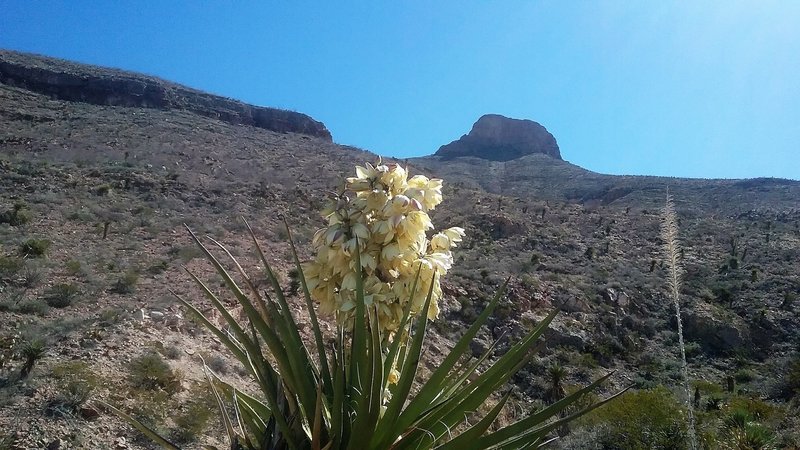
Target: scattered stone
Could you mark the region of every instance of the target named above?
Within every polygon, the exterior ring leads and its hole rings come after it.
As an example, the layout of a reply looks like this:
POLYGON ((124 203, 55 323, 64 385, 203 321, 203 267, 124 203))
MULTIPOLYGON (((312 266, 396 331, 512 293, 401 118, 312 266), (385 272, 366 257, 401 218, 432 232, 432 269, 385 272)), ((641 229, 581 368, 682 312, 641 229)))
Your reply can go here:
POLYGON ((84 406, 79 409, 79 413, 82 418, 88 421, 91 421, 99 417, 100 413, 92 407, 84 406))

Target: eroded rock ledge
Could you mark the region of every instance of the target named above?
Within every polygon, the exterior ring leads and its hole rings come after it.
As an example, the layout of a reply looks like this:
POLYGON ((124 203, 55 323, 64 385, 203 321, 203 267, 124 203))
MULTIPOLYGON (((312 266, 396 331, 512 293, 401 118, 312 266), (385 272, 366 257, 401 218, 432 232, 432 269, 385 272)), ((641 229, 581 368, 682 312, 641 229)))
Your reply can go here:
POLYGON ((0 83, 25 89, 63 100, 110 106, 187 110, 202 116, 210 117, 234 124, 243 124, 278 132, 293 132, 312 136, 331 141, 332 137, 324 124, 302 113, 250 105, 239 101, 210 94, 153 77, 114 69, 85 65, 43 56, 0 50, 0 83))

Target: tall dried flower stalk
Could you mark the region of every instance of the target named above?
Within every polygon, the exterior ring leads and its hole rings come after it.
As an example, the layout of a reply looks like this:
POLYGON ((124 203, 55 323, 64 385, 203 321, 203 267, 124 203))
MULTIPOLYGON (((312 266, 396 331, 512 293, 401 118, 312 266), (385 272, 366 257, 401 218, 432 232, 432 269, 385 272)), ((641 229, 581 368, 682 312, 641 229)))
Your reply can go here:
POLYGON ((683 335, 680 305, 680 292, 683 268, 680 258, 681 249, 678 237, 678 228, 677 217, 671 196, 667 193, 665 206, 663 211, 662 236, 664 243, 664 249, 668 272, 667 277, 668 286, 675 310, 681 359, 681 367, 684 384, 686 404, 688 412, 689 422, 688 431, 691 449, 695 450, 697 446, 695 427, 695 421, 690 390, 687 362, 683 335))

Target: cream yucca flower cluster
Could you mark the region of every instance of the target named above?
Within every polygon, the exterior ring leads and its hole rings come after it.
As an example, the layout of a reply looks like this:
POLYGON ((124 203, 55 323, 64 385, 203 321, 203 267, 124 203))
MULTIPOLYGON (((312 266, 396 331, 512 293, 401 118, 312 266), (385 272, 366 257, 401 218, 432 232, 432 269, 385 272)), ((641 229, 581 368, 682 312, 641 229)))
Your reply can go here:
POLYGON ((336 313, 341 322, 348 320, 355 309, 357 270, 361 269, 364 285, 364 301, 367 306, 376 305, 381 328, 385 331, 396 331, 402 319, 405 305, 410 301, 412 314, 420 313, 432 284, 432 302, 427 312, 429 319, 437 318, 439 311, 438 302, 442 294, 439 278, 447 273, 453 263, 451 249, 461 242, 464 232, 463 228, 453 227, 434 234, 428 211, 433 210, 442 200, 442 181, 419 175, 409 178, 406 169, 396 164, 374 166, 368 163, 364 167, 356 166, 356 177, 348 178, 346 188, 353 196, 341 195, 322 212, 329 224, 314 235, 313 244, 316 254, 314 261, 304 266, 304 272, 312 297, 319 302, 322 313, 336 313), (416 292, 411 293, 418 269, 420 274, 416 292), (356 251, 359 245, 361 268, 357 267, 356 251))

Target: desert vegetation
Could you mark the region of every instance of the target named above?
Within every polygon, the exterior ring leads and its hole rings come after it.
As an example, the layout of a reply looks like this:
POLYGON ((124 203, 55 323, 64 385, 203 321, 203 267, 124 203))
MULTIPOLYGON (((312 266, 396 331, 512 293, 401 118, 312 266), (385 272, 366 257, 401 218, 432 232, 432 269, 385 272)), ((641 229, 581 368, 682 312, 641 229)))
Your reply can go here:
MULTIPOLYGON (((206 327, 170 294, 170 289, 209 314, 211 310, 182 268, 191 269, 215 295, 228 291, 224 281, 185 231, 184 222, 199 236, 211 236, 231 251, 260 292, 272 289, 245 226, 233 217, 247 217, 282 287, 304 343, 315 341, 283 216, 288 221, 300 261, 311 261, 314 231, 327 224, 318 216, 331 190, 357 162, 376 158, 360 150, 300 135, 233 125, 187 112, 101 106, 55 100, 20 88, 0 85, 0 268, 0 412, 0 448, 45 448, 57 440, 63 448, 147 448, 152 444, 124 422, 97 409, 91 400, 102 400, 119 407, 181 447, 224 446, 225 431, 202 370, 201 355, 224 382, 251 388, 250 376, 206 327), (132 360, 158 353, 170 383, 136 384, 132 360)), ((490 361, 503 356, 554 309, 561 310, 544 333, 538 355, 507 381, 512 390, 496 427, 508 425, 615 370, 597 392, 599 399, 631 386, 623 396, 559 429, 553 448, 636 448, 633 440, 621 441, 613 430, 630 428, 648 446, 656 436, 686 436, 689 422, 675 311, 665 283, 669 268, 662 257, 660 231, 664 191, 670 185, 681 234, 684 273, 679 306, 698 448, 796 448, 799 444, 800 359, 797 346, 800 240, 797 184, 783 180, 687 180, 604 176, 534 154, 504 163, 457 157, 443 165, 434 158, 408 160, 414 173, 446 179, 441 193, 448 200, 429 214, 433 223, 461 226, 465 233, 442 285, 439 318, 427 324, 426 351, 419 366, 421 377, 432 373, 511 276, 491 315, 475 335, 466 352, 476 360, 491 349, 490 361), (648 410, 639 399, 650 398, 671 414, 648 410)), ((322 336, 333 335, 337 323, 320 316, 322 336)), ((480 411, 488 414, 502 397, 492 397, 480 411)))

